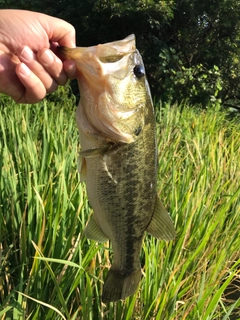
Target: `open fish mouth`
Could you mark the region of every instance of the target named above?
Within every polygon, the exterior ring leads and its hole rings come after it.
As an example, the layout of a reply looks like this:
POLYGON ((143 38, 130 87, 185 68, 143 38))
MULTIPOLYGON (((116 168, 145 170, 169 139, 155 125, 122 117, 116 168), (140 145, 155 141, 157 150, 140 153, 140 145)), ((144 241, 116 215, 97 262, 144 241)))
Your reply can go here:
POLYGON ((96 46, 86 47, 69 48, 65 47, 59 47, 59 51, 66 59, 70 59, 75 61, 77 65, 78 70, 86 76, 89 73, 93 77, 100 77, 108 74, 123 79, 126 72, 125 70, 127 66, 127 61, 129 56, 136 50, 135 41, 135 37, 133 34, 122 40, 108 43, 104 44, 100 44, 96 46))
MULTIPOLYGON (((81 47, 73 48, 59 47, 61 53, 65 58, 74 60, 79 73, 78 77, 81 99, 84 111, 84 115, 91 125, 93 131, 100 136, 110 141, 117 143, 131 143, 135 141, 136 137, 135 132, 126 121, 134 122, 142 118, 142 114, 145 104, 142 90, 137 94, 132 94, 135 89, 135 85, 139 85, 142 81, 142 86, 146 86, 145 75, 145 71, 141 56, 136 48, 134 35, 131 35, 122 40, 90 47, 81 47)), ((137 127, 141 127, 145 124, 141 123, 137 127)))

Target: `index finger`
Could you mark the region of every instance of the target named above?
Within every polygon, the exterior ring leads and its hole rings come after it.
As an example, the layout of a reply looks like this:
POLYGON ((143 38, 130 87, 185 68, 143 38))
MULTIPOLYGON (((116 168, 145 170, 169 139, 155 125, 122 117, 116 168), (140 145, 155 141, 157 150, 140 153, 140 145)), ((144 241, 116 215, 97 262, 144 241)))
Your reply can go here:
POLYGON ((76 46, 75 33, 75 28, 69 23, 63 20, 53 17, 45 15, 44 19, 40 22, 45 26, 45 30, 46 30, 50 41, 57 42, 58 44, 63 46, 74 47, 76 46))

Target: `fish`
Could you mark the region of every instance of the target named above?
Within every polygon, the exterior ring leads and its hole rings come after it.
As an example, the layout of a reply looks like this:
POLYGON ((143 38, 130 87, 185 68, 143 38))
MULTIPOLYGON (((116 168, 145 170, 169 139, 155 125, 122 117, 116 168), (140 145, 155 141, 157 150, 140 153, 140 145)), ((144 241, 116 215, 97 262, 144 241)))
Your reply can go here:
POLYGON ((59 51, 64 58, 75 61, 78 72, 77 77, 80 93, 80 100, 76 113, 76 121, 79 132, 81 149, 79 164, 80 179, 86 183, 88 197, 93 213, 83 231, 86 237, 98 242, 110 241, 113 253, 113 260, 104 282, 102 293, 102 303, 107 303, 125 299, 136 292, 142 276, 140 257, 145 231, 154 237, 168 241, 176 237, 176 232, 170 215, 159 199, 157 189, 157 174, 158 170, 155 117, 153 103, 142 57, 136 47, 135 35, 133 34, 120 40, 88 47, 78 47, 74 48, 60 47, 59 51))

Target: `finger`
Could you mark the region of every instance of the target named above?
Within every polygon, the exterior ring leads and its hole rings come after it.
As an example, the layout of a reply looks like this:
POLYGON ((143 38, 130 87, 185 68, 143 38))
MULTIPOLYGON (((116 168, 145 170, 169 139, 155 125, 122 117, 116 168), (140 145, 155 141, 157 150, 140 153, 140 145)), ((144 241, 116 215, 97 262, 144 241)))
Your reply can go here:
POLYGON ((47 92, 50 93, 56 90, 58 86, 57 82, 56 82, 48 72, 37 59, 37 58, 36 54, 29 48, 30 47, 24 46, 22 50, 20 52, 18 56, 21 61, 40 79, 42 83, 45 87, 47 92))
POLYGON ((45 87, 42 82, 28 67, 28 66, 23 63, 19 63, 16 67, 16 75, 17 73, 19 79, 25 88, 24 92, 23 92, 22 96, 18 97, 13 97, 16 102, 21 103, 36 103, 40 101, 46 96, 47 92, 45 87))
POLYGON ((17 58, 17 57, 11 54, 7 53, 4 52, 0 50, 0 92, 10 96, 15 100, 16 100, 23 95, 25 89, 23 85, 16 74, 16 70, 15 72, 16 67, 20 62, 17 58))
POLYGON ((67 77, 64 71, 62 62, 51 50, 47 49, 43 49, 38 52, 37 56, 38 60, 44 67, 51 76, 52 77, 56 80, 59 85, 64 85, 67 81, 67 77))
POLYGON ((65 60, 63 63, 63 67, 66 74, 69 79, 75 79, 77 76, 77 70, 75 62, 71 60, 65 60))
POLYGON ((75 34, 75 30, 73 26, 67 22, 63 20, 60 19, 47 16, 42 22, 45 26, 45 30, 47 30, 48 36, 51 41, 54 41, 63 46, 74 47, 76 46, 75 34))

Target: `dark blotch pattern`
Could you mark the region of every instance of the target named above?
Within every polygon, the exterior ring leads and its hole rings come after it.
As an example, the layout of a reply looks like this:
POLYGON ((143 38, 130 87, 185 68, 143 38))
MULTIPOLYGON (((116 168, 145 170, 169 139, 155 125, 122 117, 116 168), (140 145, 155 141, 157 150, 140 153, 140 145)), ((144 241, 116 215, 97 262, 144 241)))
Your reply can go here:
POLYGON ((112 152, 109 152, 105 158, 107 167, 110 174, 106 172, 102 172, 98 174, 99 178, 98 185, 99 201, 102 211, 107 212, 105 218, 112 227, 114 239, 110 239, 116 244, 113 248, 114 254, 117 258, 113 261, 121 260, 121 264, 114 267, 126 273, 139 268, 139 256, 142 244, 142 239, 145 231, 151 219, 153 213, 156 196, 156 160, 155 129, 153 111, 150 107, 146 114, 145 125, 138 139, 133 143, 129 145, 121 145, 112 152))

